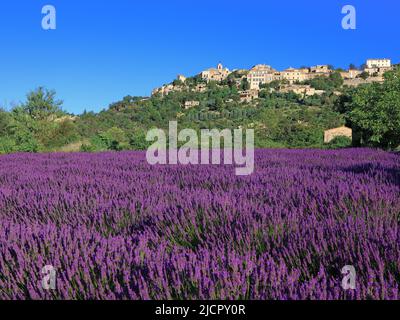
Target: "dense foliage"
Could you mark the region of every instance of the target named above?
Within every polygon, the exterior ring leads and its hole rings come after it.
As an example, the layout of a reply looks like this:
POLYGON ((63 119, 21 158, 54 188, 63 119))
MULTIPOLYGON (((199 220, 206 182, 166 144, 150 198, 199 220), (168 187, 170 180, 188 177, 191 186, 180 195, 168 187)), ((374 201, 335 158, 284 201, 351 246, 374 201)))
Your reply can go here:
POLYGON ((369 146, 381 147, 389 149, 393 149, 400 145, 400 67, 394 72, 385 73, 385 81, 383 84, 375 83, 361 86, 355 89, 348 90, 337 102, 337 109, 344 114, 355 130, 359 132, 359 143, 369 146))
POLYGON ((147 164, 143 153, 133 152, 90 154, 18 154, 1 156, 0 164, 0 299, 283 299, 399 299, 400 268, 400 159, 398 155, 365 149, 349 149, 340 151, 284 150, 256 151, 256 173, 247 177, 236 177, 232 166, 178 166, 152 167, 147 164), (42 290, 42 268, 46 265, 55 266, 57 273, 56 291, 42 290), (343 291, 341 269, 352 264, 356 270, 356 290, 343 291))
POLYGON ((313 79, 306 81, 305 83, 310 85, 314 88, 318 90, 327 90, 325 91, 333 90, 337 90, 341 88, 344 82, 339 72, 333 72, 329 77, 323 76, 317 77, 313 79))

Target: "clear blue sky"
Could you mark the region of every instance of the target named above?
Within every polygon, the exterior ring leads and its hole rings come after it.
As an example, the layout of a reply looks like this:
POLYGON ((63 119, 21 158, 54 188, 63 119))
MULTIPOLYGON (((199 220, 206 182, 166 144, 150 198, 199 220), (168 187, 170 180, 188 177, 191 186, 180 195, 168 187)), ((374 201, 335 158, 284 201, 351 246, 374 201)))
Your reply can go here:
POLYGON ((346 68, 350 63, 361 64, 369 57, 386 57, 400 63, 400 2, 396 0, 289 0, 248 0, 244 1, 228 0, 157 0, 79 0, 0 0, 0 105, 7 105, 24 100, 26 93, 40 85, 57 90, 59 98, 64 99, 64 110, 80 114, 84 109, 98 111, 127 95, 149 95, 152 88, 171 81, 179 74, 193 75, 220 62, 230 68, 248 68, 259 63, 267 63, 278 69, 318 64, 330 64, 346 68), (41 8, 48 3, 57 8, 57 31, 44 31, 41 27, 41 8), (357 30, 342 30, 341 25, 341 8, 347 4, 355 5, 357 12, 357 30))

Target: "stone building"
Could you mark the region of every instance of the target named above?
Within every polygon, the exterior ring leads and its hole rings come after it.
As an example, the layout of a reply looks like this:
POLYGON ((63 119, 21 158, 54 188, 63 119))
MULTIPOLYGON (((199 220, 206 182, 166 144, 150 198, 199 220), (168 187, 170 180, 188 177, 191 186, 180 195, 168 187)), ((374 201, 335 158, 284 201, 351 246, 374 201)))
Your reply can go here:
POLYGON ((310 68, 310 73, 319 74, 319 75, 324 74, 328 74, 332 72, 329 67, 328 65, 318 65, 310 68))
POLYGON ((165 96, 172 92, 178 92, 183 90, 183 87, 179 86, 174 86, 173 84, 169 84, 161 87, 157 88, 152 91, 152 96, 158 94, 162 95, 160 96, 165 96))
POLYGON ((253 100, 258 98, 258 90, 252 89, 248 90, 242 91, 239 92, 240 98, 240 102, 250 102, 253 100))
POLYGON ((299 95, 304 96, 322 95, 322 94, 326 92, 323 90, 317 90, 309 85, 289 85, 285 86, 282 86, 278 91, 284 93, 293 92, 299 95))
POLYGON ((250 85, 250 89, 253 90, 259 90, 261 84, 266 84, 271 82, 275 80, 275 76, 276 70, 274 70, 271 66, 262 64, 260 64, 255 66, 248 72, 247 79, 250 85))
POLYGON ((178 75, 177 78, 177 80, 183 82, 183 84, 186 80, 186 77, 183 75, 178 75))
POLYGON ((352 129, 344 126, 341 127, 332 129, 324 131, 324 143, 329 143, 337 137, 344 136, 342 137, 347 137, 351 139, 352 139, 353 134, 352 129))
POLYGON ((184 107, 187 111, 187 109, 192 109, 190 108, 196 107, 200 105, 200 102, 198 101, 185 101, 184 107))
POLYGON ((194 87, 194 91, 200 93, 205 92, 207 88, 207 84, 203 83, 201 83, 199 84, 194 87))
POLYGON ((364 71, 368 73, 370 76, 383 77, 384 73, 388 71, 392 70, 392 66, 391 61, 390 59, 368 59, 366 63, 366 66, 364 71))
POLYGON ((279 80, 285 80, 292 84, 296 82, 302 82, 310 78, 309 77, 308 75, 309 73, 307 69, 299 69, 289 68, 285 70, 276 75, 276 79, 279 80))
POLYGON ((201 74, 200 74, 202 79, 207 81, 207 82, 211 81, 215 81, 219 82, 225 80, 231 72, 230 73, 229 69, 223 67, 222 63, 218 64, 217 68, 211 68, 205 71, 201 72, 201 74))
POLYGON ((350 69, 350 70, 342 72, 340 72, 341 75, 343 79, 355 79, 363 72, 359 70, 354 70, 350 69))
POLYGON ((367 72, 370 76, 379 77, 383 77, 384 74, 389 71, 392 70, 392 67, 379 67, 381 68, 376 67, 374 68, 367 68, 363 71, 367 72))

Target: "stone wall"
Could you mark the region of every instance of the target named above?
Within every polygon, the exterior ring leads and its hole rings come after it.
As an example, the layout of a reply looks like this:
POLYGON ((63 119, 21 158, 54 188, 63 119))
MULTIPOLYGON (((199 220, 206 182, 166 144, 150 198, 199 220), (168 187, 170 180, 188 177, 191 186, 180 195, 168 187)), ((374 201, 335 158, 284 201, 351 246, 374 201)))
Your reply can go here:
POLYGON ((341 127, 337 128, 325 131, 324 138, 324 143, 329 143, 337 137, 342 136, 352 139, 352 134, 353 136, 352 129, 350 128, 344 127, 341 127))

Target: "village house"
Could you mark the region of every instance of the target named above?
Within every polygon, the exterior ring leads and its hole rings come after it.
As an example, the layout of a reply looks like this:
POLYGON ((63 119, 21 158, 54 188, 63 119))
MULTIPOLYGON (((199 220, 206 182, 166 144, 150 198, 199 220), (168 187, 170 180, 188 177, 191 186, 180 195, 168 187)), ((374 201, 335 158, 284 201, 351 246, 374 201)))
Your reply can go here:
POLYGON ((322 75, 326 75, 331 73, 332 72, 329 67, 328 65, 318 65, 310 68, 310 73, 315 74, 322 75))
POLYGON ((379 73, 380 68, 366 68, 363 70, 369 74, 369 76, 377 76, 379 73))
POLYGON ((152 96, 159 94, 162 96, 168 95, 173 89, 174 86, 170 84, 171 85, 165 85, 161 87, 157 88, 155 88, 152 92, 152 96))
POLYGON ((240 98, 240 102, 246 102, 248 103, 255 99, 256 99, 259 97, 258 94, 258 90, 253 89, 249 89, 251 90, 239 91, 240 98))
POLYGON ((192 109, 190 108, 196 107, 200 105, 200 102, 198 101, 185 101, 184 106, 184 107, 186 110, 188 109, 192 109))
POLYGON ((215 70, 215 68, 211 68, 205 71, 201 72, 200 76, 201 76, 202 79, 207 81, 207 82, 211 81, 215 81, 219 82, 225 80, 231 72, 230 73, 229 69, 222 67, 224 66, 220 63, 217 67, 215 70))
POLYGON ((370 76, 383 77, 384 73, 388 71, 392 70, 392 66, 391 61, 390 59, 368 59, 366 63, 366 66, 364 71, 368 73, 370 76))
POLYGON ((247 79, 250 85, 250 89, 253 90, 259 90, 261 84, 267 84, 275 80, 275 76, 276 70, 274 70, 271 66, 267 65, 260 64, 255 66, 248 72, 247 79))
POLYGON ((154 96, 158 94, 164 95, 163 94, 163 87, 161 87, 153 89, 151 95, 154 96))
POLYGON ((376 67, 372 68, 367 68, 363 70, 368 73, 370 77, 374 77, 381 78, 383 82, 383 75, 388 71, 392 70, 392 67, 376 67))
POLYGON ((159 88, 154 89, 152 92, 152 96, 158 94, 162 95, 160 96, 165 96, 172 92, 178 92, 183 90, 183 88, 179 86, 175 86, 172 84, 167 84, 169 85, 165 85, 159 88))
POLYGON ((355 79, 363 72, 359 70, 355 70, 351 69, 350 70, 341 72, 340 73, 343 79, 347 80, 348 79, 355 79))
POLYGON ((324 131, 324 143, 329 143, 335 139, 337 137, 344 136, 342 137, 347 137, 351 139, 352 139, 353 134, 352 129, 345 126, 343 126, 341 127, 332 129, 324 131))
POLYGON ((294 92, 294 93, 302 96, 306 96, 321 95, 326 92, 323 90, 317 90, 309 85, 287 85, 289 86, 284 86, 280 88, 279 92, 283 93, 294 92))
POLYGON ((369 69, 364 70, 369 73, 370 77, 371 76, 381 77, 383 80, 383 75, 387 72, 393 69, 391 68, 393 67, 383 67, 379 68, 375 68, 369 69))
POLYGON ((199 83, 201 84, 196 85, 194 89, 194 91, 200 93, 205 92, 207 88, 207 84, 203 83, 199 83))
POLYGON ((177 80, 183 82, 183 84, 186 80, 186 77, 183 75, 178 75, 177 78, 177 80))
POLYGON ((308 72, 308 70, 304 69, 299 69, 289 68, 275 75, 276 80, 285 80, 292 84, 296 82, 302 82, 308 79, 309 79, 308 72))

